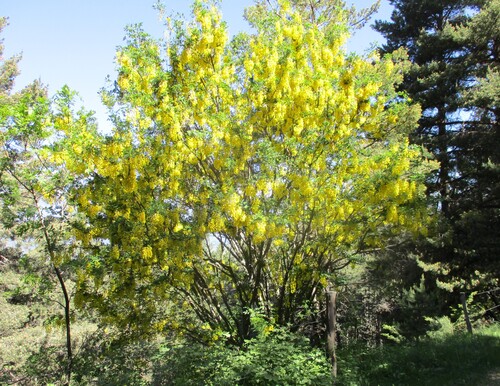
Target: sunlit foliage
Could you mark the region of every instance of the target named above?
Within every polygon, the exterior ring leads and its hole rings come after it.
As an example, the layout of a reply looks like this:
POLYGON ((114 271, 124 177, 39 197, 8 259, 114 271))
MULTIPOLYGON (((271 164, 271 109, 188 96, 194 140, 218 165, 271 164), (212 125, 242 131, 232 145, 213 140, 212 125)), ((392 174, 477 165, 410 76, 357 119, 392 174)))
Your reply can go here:
POLYGON ((347 38, 347 13, 341 9, 323 19, 320 10, 313 20, 286 1, 264 12, 256 8, 246 13, 256 34, 235 36, 231 41, 219 10, 210 3, 197 1, 193 7, 193 21, 166 20, 169 39, 162 45, 138 28, 130 28, 126 44, 116 54, 118 75, 115 87, 103 96, 113 111, 114 131, 91 146, 84 139, 59 156, 84 177, 75 197, 86 218, 76 236, 92 251, 85 270, 80 273, 78 302, 92 304, 106 321, 142 331, 176 328, 192 334, 203 331, 209 339, 217 339, 224 331, 239 343, 252 332, 246 309, 261 307, 266 316, 281 324, 296 323, 306 303, 317 314, 322 293, 339 269, 360 258, 363 251, 383 247, 385 237, 403 231, 417 234, 425 230, 426 214, 419 202, 425 192, 421 181, 429 165, 419 148, 408 145, 407 134, 416 124, 420 109, 394 90, 394 85, 401 81, 405 61, 397 56, 362 58, 344 53, 343 46, 347 38), (189 318, 182 310, 193 310, 197 318, 189 318), (195 320, 204 324, 198 329, 195 320))

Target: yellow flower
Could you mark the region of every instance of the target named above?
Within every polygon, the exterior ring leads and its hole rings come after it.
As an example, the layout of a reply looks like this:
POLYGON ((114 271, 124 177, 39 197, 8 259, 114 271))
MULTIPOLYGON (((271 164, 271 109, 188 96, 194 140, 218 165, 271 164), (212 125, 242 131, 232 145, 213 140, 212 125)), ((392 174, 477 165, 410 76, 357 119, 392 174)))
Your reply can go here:
POLYGON ((111 258, 117 260, 120 256, 120 251, 118 246, 116 245, 115 244, 112 248, 110 255, 111 258))
POLYGON ((141 256, 145 261, 149 261, 153 256, 153 252, 151 246, 146 246, 142 248, 141 256))
POLYGON ((179 222, 180 223, 177 223, 173 229, 173 232, 180 232, 183 228, 184 230, 184 226, 179 222))

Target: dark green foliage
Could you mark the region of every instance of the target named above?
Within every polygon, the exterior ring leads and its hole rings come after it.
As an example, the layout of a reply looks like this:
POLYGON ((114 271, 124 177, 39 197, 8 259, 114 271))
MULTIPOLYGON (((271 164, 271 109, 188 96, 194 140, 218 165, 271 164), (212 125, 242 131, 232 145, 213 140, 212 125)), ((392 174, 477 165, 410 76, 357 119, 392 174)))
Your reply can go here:
MULTIPOLYGON (((417 129, 411 137, 414 142, 424 145, 440 163, 440 167, 427 182, 430 201, 439 215, 428 239, 406 250, 411 253, 416 249, 421 256, 413 284, 417 284, 421 274, 425 274, 425 289, 435 294, 434 314, 446 313, 458 304, 460 291, 488 290, 498 286, 500 246, 500 168, 499 85, 500 0, 390 0, 395 8, 390 21, 377 21, 374 27, 388 39, 381 51, 385 53, 401 48, 406 49, 413 64, 400 88, 421 105, 423 112, 417 129)), ((490 308, 499 304, 484 297, 484 308, 490 308)), ((395 255, 405 253, 401 247, 395 255)), ((408 288, 412 282, 407 282, 403 285, 408 288)))
POLYGON ((153 359, 158 350, 158 343, 146 341, 130 341, 125 335, 118 332, 108 333, 97 331, 95 333, 87 337, 75 358, 73 366, 73 378, 72 382, 76 385, 117 385, 138 386, 151 384, 147 380, 151 372, 153 359))
POLYGON ((384 251, 379 251, 371 257, 366 259, 365 263, 345 272, 350 272, 343 283, 339 283, 339 292, 337 310, 339 329, 339 346, 344 347, 362 342, 371 346, 380 345, 388 340, 387 328, 394 328, 399 335, 399 339, 412 341, 427 333, 429 326, 426 316, 438 315, 442 313, 439 294, 436 290, 430 292, 429 288, 436 288, 435 283, 425 278, 416 256, 412 250, 413 246, 409 241, 393 239, 397 247, 388 248, 384 251))
POLYGON ((279 328, 273 329, 259 318, 252 317, 252 326, 257 329, 257 337, 246 341, 242 348, 224 345, 223 343, 207 346, 196 344, 187 344, 171 347, 164 347, 156 362, 153 378, 153 385, 290 385, 332 385, 331 371, 325 355, 321 350, 311 348, 308 341, 304 337, 291 333, 287 328, 279 328))
POLYGON ((486 276, 480 279, 485 287, 475 286, 487 290, 489 283, 497 281, 500 276, 499 260, 500 248, 500 164, 500 0, 490 0, 485 2, 479 13, 472 18, 469 23, 453 31, 445 31, 465 47, 467 54, 465 58, 469 72, 469 79, 474 80, 463 94, 463 106, 471 116, 463 124, 463 128, 453 143, 455 149, 461 149, 457 158, 457 169, 460 173, 451 196, 452 201, 456 203, 451 223, 454 231, 453 243, 457 257, 461 262, 461 268, 469 275, 477 269, 486 276))
POLYGON ((65 350, 63 346, 58 346, 42 345, 37 352, 30 355, 27 360, 22 369, 22 373, 23 377, 16 384, 28 386, 34 384, 52 384, 61 385, 65 384, 65 370, 67 366, 67 359, 65 350))
POLYGON ((359 346, 339 351, 340 364, 339 385, 430 385, 478 385, 485 384, 489 373, 497 371, 500 365, 500 330, 498 326, 494 326, 476 335, 459 334, 455 335, 444 335, 438 338, 428 338, 413 344, 385 345, 381 347, 369 349, 364 346, 359 346))

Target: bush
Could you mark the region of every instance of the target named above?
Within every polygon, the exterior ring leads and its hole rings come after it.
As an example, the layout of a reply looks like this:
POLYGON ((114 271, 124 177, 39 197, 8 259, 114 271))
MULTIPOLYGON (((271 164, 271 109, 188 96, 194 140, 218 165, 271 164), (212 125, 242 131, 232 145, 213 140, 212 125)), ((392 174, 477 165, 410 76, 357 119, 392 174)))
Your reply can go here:
POLYGON ((151 362, 158 349, 158 344, 147 339, 131 339, 125 334, 120 334, 116 331, 108 333, 98 330, 84 342, 75 358, 73 366, 73 385, 113 385, 144 386, 149 384, 148 379, 151 372, 151 362))
POLYGON ((284 328, 275 328, 265 323, 258 317, 253 317, 252 324, 257 334, 256 338, 246 341, 242 348, 230 347, 220 343, 209 346, 204 346, 200 344, 186 344, 173 347, 165 347, 157 359, 153 377, 153 385, 297 385, 332 385, 330 366, 323 352, 310 346, 306 338, 290 332, 284 328))

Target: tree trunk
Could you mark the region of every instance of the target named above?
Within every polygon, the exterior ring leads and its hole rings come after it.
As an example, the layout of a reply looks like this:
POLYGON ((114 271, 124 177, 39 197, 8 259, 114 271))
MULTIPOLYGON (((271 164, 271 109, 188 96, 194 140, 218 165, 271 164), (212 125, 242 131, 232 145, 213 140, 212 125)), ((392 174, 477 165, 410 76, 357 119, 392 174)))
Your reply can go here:
POLYGON ((71 383, 70 382, 72 370, 72 355, 71 332, 70 305, 70 298, 61 273, 58 267, 54 265, 54 269, 60 284, 64 297, 65 326, 66 328, 66 346, 68 362, 67 369, 67 384, 71 383))
POLYGON ((466 294, 463 292, 460 293, 460 298, 462 303, 465 321, 466 321, 467 329, 470 334, 472 334, 472 327, 469 316, 467 307, 466 298, 466 294))
POLYGON ((331 362, 332 368, 332 375, 334 379, 337 377, 337 369, 336 346, 336 299, 337 293, 332 290, 327 290, 326 296, 327 298, 327 317, 328 321, 327 336, 327 349, 329 357, 331 362))
POLYGON ((43 212, 37 196, 33 188, 28 191, 30 191, 37 209, 40 219, 41 219, 42 229, 48 252, 55 272, 59 282, 64 298, 65 327, 66 329, 66 347, 68 364, 66 369, 67 373, 67 380, 66 384, 69 385, 70 383, 72 371, 72 360, 73 362, 71 339, 71 330, 70 307, 70 298, 63 278, 61 272, 55 263, 56 259, 54 245, 49 233, 47 225, 45 221, 43 212))

